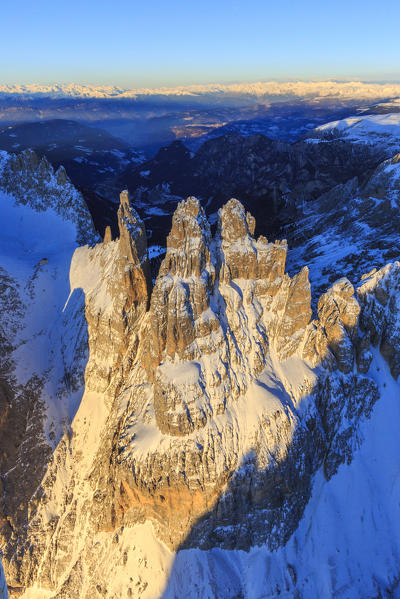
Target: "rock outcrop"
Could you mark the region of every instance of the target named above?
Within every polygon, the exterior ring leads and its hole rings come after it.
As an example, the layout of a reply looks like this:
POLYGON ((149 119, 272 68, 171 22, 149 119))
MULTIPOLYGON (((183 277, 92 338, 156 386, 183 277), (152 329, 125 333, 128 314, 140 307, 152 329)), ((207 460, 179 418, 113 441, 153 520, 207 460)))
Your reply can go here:
MULTIPOLYGON (((150 521, 157 537, 172 550, 189 547, 243 549, 263 544, 273 551, 284 545, 295 531, 310 498, 315 473, 320 469, 329 480, 343 463, 350 463, 361 440, 359 424, 369 417, 380 392, 370 371, 371 345, 379 345, 395 377, 398 373, 399 355, 398 263, 367 276, 355 290, 348 279, 339 279, 318 301, 318 317, 312 319, 310 286, 307 267, 291 277, 285 271, 287 242, 269 242, 264 236, 254 237, 255 221, 238 200, 232 199, 220 209, 214 236, 201 203, 192 196, 178 204, 167 241, 166 255, 151 291, 145 228, 123 191, 118 212, 119 238, 113 240, 108 231, 102 244, 77 248, 70 267, 71 301, 83 288, 90 354, 85 371, 85 392, 75 415, 47 463, 47 470, 34 497, 24 507, 31 514, 19 547, 17 536, 10 537, 4 565, 11 584, 22 589, 36 585, 55 597, 99 597, 107 595, 107 582, 114 559, 128 560, 129 549, 120 549, 125 533, 150 521)), ((127 582, 123 596, 141 596, 143 588, 127 582)))
POLYGON ((358 302, 354 295, 354 288, 348 279, 343 278, 338 281, 324 294, 320 298, 318 302, 318 317, 326 333, 328 346, 334 355, 336 359, 339 370, 345 373, 350 373, 353 369, 354 355, 354 350, 352 342, 357 334, 357 328, 360 311, 360 307, 358 302))
POLYGON ((150 276, 145 227, 139 216, 131 207, 128 193, 124 190, 121 194, 118 213, 119 237, 112 242, 109 232, 103 244, 82 247, 77 250, 72 260, 70 274, 71 290, 82 288, 85 293, 85 314, 88 325, 89 337, 89 360, 86 370, 86 388, 96 391, 105 391, 111 381, 112 376, 118 368, 129 344, 137 337, 137 325, 147 310, 150 294, 150 276))

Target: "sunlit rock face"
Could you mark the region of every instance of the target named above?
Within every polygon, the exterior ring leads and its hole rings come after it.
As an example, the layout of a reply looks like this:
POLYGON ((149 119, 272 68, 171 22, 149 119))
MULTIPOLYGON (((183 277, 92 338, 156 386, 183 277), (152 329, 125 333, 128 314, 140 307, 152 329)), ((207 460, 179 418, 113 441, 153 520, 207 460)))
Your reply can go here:
POLYGON ((154 286, 150 287, 145 228, 125 192, 121 194, 118 215, 119 237, 113 240, 109 230, 103 242, 76 248, 70 267, 71 294, 64 313, 83 291, 89 350, 85 373, 85 392, 70 423, 51 456, 43 460, 46 466, 35 495, 24 499, 29 518, 23 536, 13 535, 5 559, 6 575, 21 592, 36 585, 53 598, 143 597, 152 574, 143 567, 137 581, 130 580, 133 561, 144 563, 135 530, 151 526, 160 556, 180 548, 249 549, 259 544, 275 552, 292 538, 310 498, 317 469, 331 480, 342 463, 350 464, 362 439, 359 428, 379 398, 379 390, 370 370, 373 346, 379 345, 395 376, 398 362, 398 262, 368 276, 355 289, 348 279, 339 279, 318 301, 318 316, 312 320, 311 290, 306 267, 292 277, 285 272, 287 243, 254 236, 255 220, 235 198, 221 207, 214 236, 201 203, 193 196, 178 204, 167 240, 167 250, 154 286))
POLYGON ((86 390, 105 391, 129 344, 137 337, 137 324, 147 310, 150 293, 150 277, 145 228, 139 216, 130 205, 128 192, 121 192, 118 220, 120 237, 112 242, 109 231, 104 242, 93 247, 85 246, 78 249, 72 259, 70 277, 72 290, 82 288, 85 293, 85 314, 88 325, 89 339, 89 362, 86 369, 86 390))
POLYGON ((348 373, 353 370, 354 352, 352 341, 357 334, 357 327, 360 310, 360 306, 354 295, 354 289, 349 280, 343 278, 338 281, 324 294, 320 298, 318 304, 318 313, 319 319, 325 330, 327 338, 328 345, 336 359, 339 370, 343 372, 348 373))
POLYGON ((167 250, 152 292, 149 321, 148 343, 143 355, 144 364, 150 380, 154 375, 154 370, 160 363, 164 355, 172 359, 177 355, 181 358, 191 359, 197 356, 197 338, 204 336, 209 328, 215 326, 215 319, 211 309, 209 323, 202 316, 210 306, 210 294, 215 274, 215 267, 212 261, 209 247, 211 239, 210 228, 203 210, 195 198, 190 198, 185 202, 181 202, 178 206, 173 218, 171 231, 167 239, 167 250))
POLYGON ((113 241, 108 233, 103 243, 76 249, 71 265, 71 289, 84 289, 90 353, 85 374, 85 392, 69 433, 61 439, 42 482, 43 489, 26 535, 33 553, 13 561, 14 575, 25 588, 35 583, 54 592, 54 597, 75 597, 83 584, 83 597, 97 597, 95 588, 107 589, 107 565, 103 574, 91 573, 98 547, 133 526, 150 520, 157 537, 172 549, 187 547, 245 549, 261 543, 275 550, 287 541, 296 529, 311 495, 313 475, 322 464, 327 480, 333 476, 341 463, 349 463, 359 442, 358 424, 369 415, 380 394, 369 373, 370 344, 384 337, 383 352, 393 362, 392 352, 385 349, 393 338, 388 307, 378 333, 368 333, 377 319, 376 297, 383 298, 379 274, 370 290, 366 280, 358 290, 359 300, 349 280, 341 279, 319 299, 317 319, 312 320, 310 286, 306 267, 293 277, 285 273, 286 243, 254 237, 255 221, 237 200, 231 199, 220 211, 214 237, 200 202, 192 197, 178 204, 167 241, 167 252, 150 296, 148 264, 144 226, 123 192, 118 215, 121 236, 113 241))

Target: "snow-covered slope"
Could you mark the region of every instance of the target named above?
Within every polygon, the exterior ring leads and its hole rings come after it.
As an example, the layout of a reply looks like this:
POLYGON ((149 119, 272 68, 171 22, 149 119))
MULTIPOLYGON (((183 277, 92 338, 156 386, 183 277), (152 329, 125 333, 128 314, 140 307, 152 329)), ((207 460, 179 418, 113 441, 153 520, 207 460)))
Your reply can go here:
POLYGON ((36 376, 44 379, 43 394, 49 398, 49 409, 62 412, 56 418, 59 427, 63 418, 70 419, 76 408, 73 374, 79 367, 73 339, 83 323, 77 322, 78 330, 71 333, 76 305, 67 313, 63 308, 69 293, 69 272, 71 257, 77 246, 85 240, 95 240, 95 236, 89 213, 82 197, 72 186, 61 168, 56 174, 45 158, 40 162, 32 152, 28 151, 17 157, 3 153, 0 174, 0 217, 5 226, 0 241, 0 260, 7 294, 13 297, 13 302, 8 304, 8 319, 4 320, 5 336, 14 348, 9 357, 13 365, 13 374, 20 385, 25 385, 36 376), (55 402, 54 398, 65 393, 70 406, 64 402, 55 402), (70 379, 68 383, 64 380, 67 372, 70 379))
MULTIPOLYGON (((400 419, 400 386, 392 379, 386 362, 375 350, 370 372, 380 388, 381 397, 373 409, 371 417, 360 428, 361 442, 350 465, 342 465, 335 476, 327 482, 322 469, 316 473, 312 495, 297 529, 286 545, 272 552, 264 545, 245 551, 214 548, 206 551, 194 548, 179 551, 176 555, 158 540, 154 529, 150 523, 120 528, 113 537, 100 532, 95 538, 99 548, 96 554, 99 571, 107 570, 107 586, 100 586, 112 597, 134 596, 144 599, 206 599, 242 597, 247 599, 286 598, 300 597, 310 599, 318 597, 342 599, 366 599, 370 597, 398 597, 400 562, 399 464, 400 442, 397 432, 400 419), (126 592, 133 588, 131 595, 126 592)), ((33 588, 25 594, 26 599, 36 599, 54 596, 33 588)))
POLYGON ((400 451, 400 440, 397 432, 400 419, 400 386, 392 379, 386 363, 375 350, 370 372, 380 388, 381 397, 373 409, 371 418, 360 426, 361 442, 350 465, 342 465, 335 476, 327 482, 322 469, 316 473, 312 495, 297 529, 286 545, 272 552, 264 545, 245 551, 216 548, 206 551, 194 548, 182 550, 175 555, 157 540, 153 527, 149 524, 122 529, 117 544, 109 544, 102 554, 112 560, 112 574, 106 588, 111 596, 124 597, 128 586, 133 582, 136 588, 132 595, 148 599, 181 599, 230 599, 237 597, 252 599, 301 597, 305 599, 325 598, 346 599, 366 599, 370 597, 395 598, 399 596, 400 548, 400 482, 398 458, 400 451), (120 560, 125 551, 127 555, 126 574, 120 560), (119 544, 121 548, 117 555, 115 547, 119 544))
POLYGON ((259 599, 266 597, 286 597, 353 599, 372 597, 399 597, 400 545, 400 474, 398 460, 400 444, 397 428, 400 421, 400 386, 392 378, 384 359, 375 350, 371 370, 372 375, 380 387, 381 397, 374 407, 371 418, 361 426, 362 443, 356 451, 350 465, 340 467, 337 474, 327 482, 322 471, 316 473, 312 495, 297 530, 285 546, 273 552, 264 547, 258 547, 246 552, 215 549, 206 552, 195 549, 181 551, 175 558, 163 599, 182 597, 201 599, 240 597, 259 599))
POLYGON ((318 127, 312 132, 306 136, 310 142, 315 141, 319 142, 324 141, 330 141, 342 138, 353 143, 360 143, 377 146, 389 156, 399 152, 400 150, 400 112, 389 113, 382 114, 374 114, 362 115, 351 117, 337 121, 333 121, 318 127))
POLYGON ((288 231, 288 236, 290 249, 288 253, 288 268, 291 273, 301 265, 307 265, 310 272, 310 279, 314 293, 314 301, 331 284, 337 279, 338 272, 348 277, 355 284, 363 274, 374 268, 380 268, 390 261, 400 259, 400 155, 395 155, 392 159, 386 160, 363 180, 353 179, 342 185, 338 185, 314 201, 305 202, 299 208, 295 223, 288 231))
POLYGON ((64 313, 63 308, 69 292, 69 268, 73 252, 84 239, 91 240, 95 238, 90 216, 82 197, 66 178, 64 169, 55 172, 46 160, 39 161, 33 153, 28 151, 18 156, 1 153, 0 178, 0 216, 3 227, 0 244, 1 321, 0 325, 1 439, 1 464, 3 499, 1 511, 5 524, 0 531, 5 560, 10 558, 10 538, 19 546, 28 517, 27 506, 32 496, 36 493, 52 451, 72 420, 82 396, 84 382, 83 378, 87 355, 87 340, 86 325, 83 315, 83 296, 77 297, 64 313))

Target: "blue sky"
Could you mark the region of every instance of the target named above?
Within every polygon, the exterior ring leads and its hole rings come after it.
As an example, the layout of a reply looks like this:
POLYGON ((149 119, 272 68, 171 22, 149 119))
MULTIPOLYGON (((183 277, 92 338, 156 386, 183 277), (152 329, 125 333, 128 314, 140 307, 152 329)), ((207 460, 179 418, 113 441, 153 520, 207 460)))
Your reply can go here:
POLYGON ((332 2, 319 0, 146 0, 1 0, 0 64, 0 83, 62 83, 115 84, 128 87, 169 85, 214 82, 249 81, 272 79, 359 78, 366 80, 400 80, 400 2, 392 0, 380 3, 375 0, 336 0, 332 2))

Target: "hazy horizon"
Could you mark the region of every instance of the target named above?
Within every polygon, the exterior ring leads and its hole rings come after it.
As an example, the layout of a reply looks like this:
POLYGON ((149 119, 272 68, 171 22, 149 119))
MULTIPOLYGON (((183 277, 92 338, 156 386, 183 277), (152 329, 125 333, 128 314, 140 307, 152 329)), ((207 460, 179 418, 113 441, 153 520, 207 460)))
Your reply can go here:
POLYGON ((99 88, 115 87, 128 90, 153 89, 155 90, 163 88, 167 89, 188 88, 199 86, 207 87, 216 86, 252 85, 259 84, 275 83, 279 84, 302 83, 323 83, 346 84, 351 83, 373 85, 400 85, 400 76, 396 79, 356 78, 358 77, 312 77, 308 78, 294 77, 281 78, 277 77, 267 77, 255 79, 249 79, 241 78, 225 80, 224 79, 206 80, 202 81, 198 80, 188 81, 179 80, 164 84, 161 80, 148 85, 142 85, 133 83, 124 85, 118 83, 112 80, 105 82, 96 81, 92 82, 78 79, 61 81, 56 79, 39 81, 35 80, 17 81, 4 80, 0 78, 0 87, 29 87, 33 86, 52 87, 61 86, 59 87, 76 86, 99 88))

